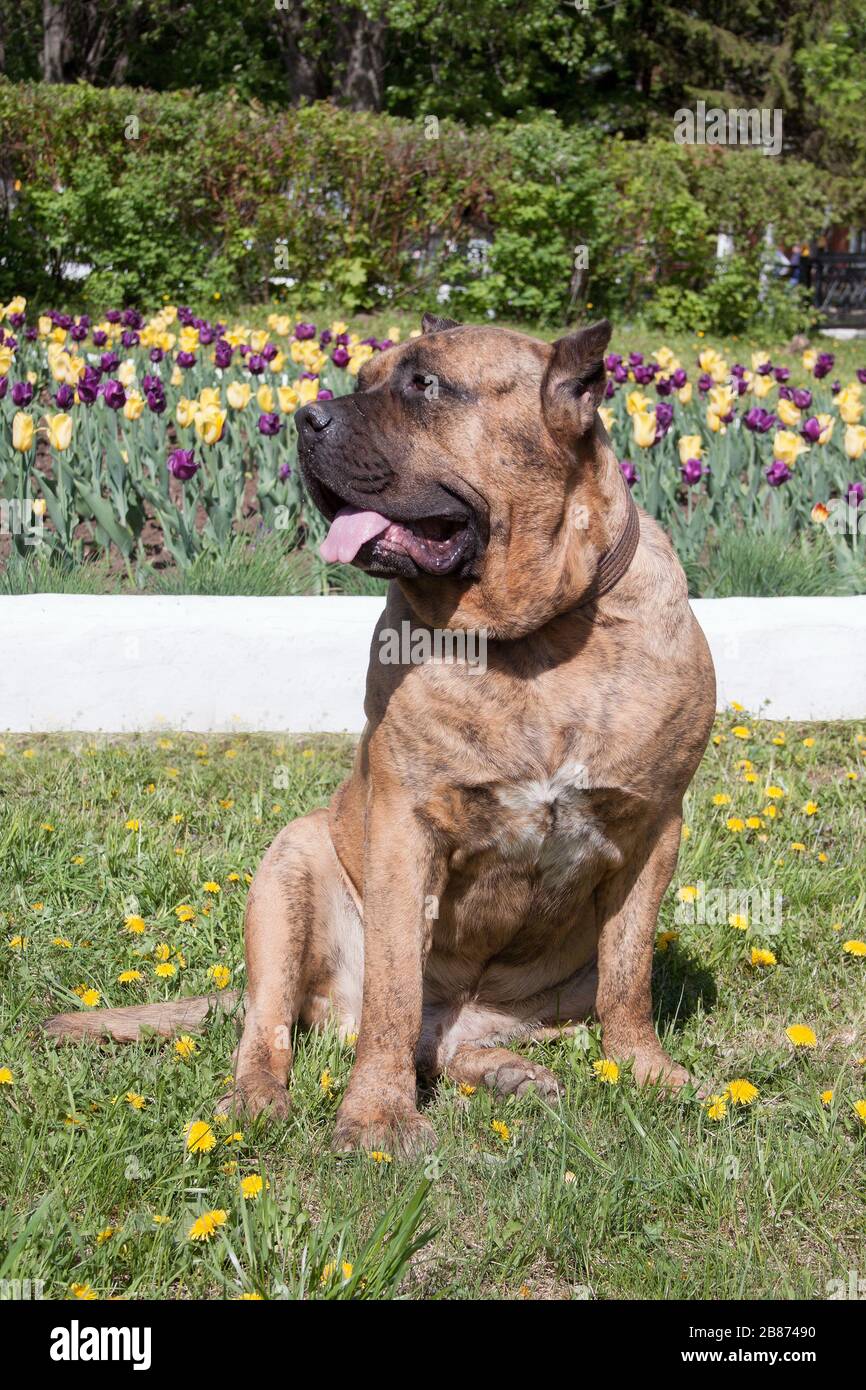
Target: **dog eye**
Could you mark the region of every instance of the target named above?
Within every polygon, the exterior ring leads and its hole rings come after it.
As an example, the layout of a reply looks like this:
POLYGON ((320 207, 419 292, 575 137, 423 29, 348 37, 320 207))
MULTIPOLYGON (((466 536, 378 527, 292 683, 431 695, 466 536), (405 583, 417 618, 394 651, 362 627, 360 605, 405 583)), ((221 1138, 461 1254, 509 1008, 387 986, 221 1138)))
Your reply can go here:
POLYGON ((408 390, 423 393, 429 386, 431 378, 425 374, 417 372, 412 375, 408 384, 408 390))

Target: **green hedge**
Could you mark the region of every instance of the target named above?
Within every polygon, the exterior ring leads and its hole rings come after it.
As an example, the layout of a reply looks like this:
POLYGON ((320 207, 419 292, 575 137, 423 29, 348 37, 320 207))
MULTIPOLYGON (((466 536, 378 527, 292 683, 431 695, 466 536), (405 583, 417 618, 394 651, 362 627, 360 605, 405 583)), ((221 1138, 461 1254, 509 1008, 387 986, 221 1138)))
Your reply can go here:
POLYGON ((0 79, 0 297, 22 292, 39 301, 157 304, 164 295, 251 301, 273 298, 275 276, 291 276, 308 306, 337 301, 348 313, 389 304, 431 303, 442 283, 452 286, 450 306, 462 312, 562 323, 585 307, 622 316, 655 301, 659 326, 738 331, 757 315, 801 313, 791 295, 759 298, 760 254, 765 223, 772 219, 778 237, 803 238, 820 225, 828 197, 811 166, 750 151, 680 148, 664 133, 641 145, 563 124, 547 112, 527 121, 472 128, 348 112, 326 104, 276 111, 225 96, 76 86, 14 85, 0 79), (734 280, 726 286, 714 266, 715 236, 720 227, 734 234, 739 252, 734 280), (64 279, 63 267, 76 261, 95 267, 81 288, 64 279), (588 247, 588 273, 574 276, 575 247, 588 247))

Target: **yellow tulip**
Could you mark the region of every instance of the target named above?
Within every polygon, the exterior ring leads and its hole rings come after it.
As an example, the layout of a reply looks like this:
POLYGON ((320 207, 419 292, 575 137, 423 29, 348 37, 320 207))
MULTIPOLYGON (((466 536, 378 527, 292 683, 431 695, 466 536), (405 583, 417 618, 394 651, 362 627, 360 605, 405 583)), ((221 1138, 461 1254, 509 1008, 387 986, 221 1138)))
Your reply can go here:
POLYGON ((117 378, 124 387, 130 387, 136 376, 136 368, 133 359, 128 359, 122 363, 117 371, 117 378))
POLYGON ((271 372, 278 374, 282 372, 285 362, 285 354, 282 352, 277 352, 268 365, 271 372))
POLYGON ((654 444, 656 433, 656 416, 654 411, 646 413, 635 413, 632 417, 632 422, 634 442, 641 448, 647 448, 654 444))
POLYGON ((806 371, 811 372, 814 367, 817 360, 817 352, 813 349, 807 349, 802 356, 802 364, 806 371))
POLYGON ((612 429, 614 420, 614 413, 612 409, 605 407, 599 407, 597 412, 603 424, 606 431, 610 433, 612 429))
POLYGON ((722 418, 716 411, 708 410, 706 418, 708 426, 713 433, 720 433, 725 434, 727 428, 722 418))
POLYGON ((203 442, 212 446, 218 442, 222 434, 226 419, 226 412, 219 408, 211 406, 197 412, 195 416, 195 426, 196 432, 203 442))
POLYGON ((751 355, 751 362, 753 370, 757 373, 760 367, 770 362, 770 355, 764 351, 754 351, 751 355))
POLYGON ((848 386, 843 389, 836 398, 836 402, 841 418, 846 425, 855 425, 859 423, 863 414, 863 404, 860 398, 859 391, 855 393, 852 387, 848 386))
POLYGON ((703 455, 701 437, 698 435, 682 435, 678 442, 678 450, 681 463, 685 464, 687 460, 691 458, 700 460, 703 455))
POLYGON ((178 337, 178 347, 180 351, 195 353, 199 345, 199 334, 198 330, 190 326, 184 326, 181 331, 178 337))
POLYGON ((183 384, 184 379, 184 375, 181 369, 175 365, 170 378, 170 383, 173 387, 177 387, 183 384))
POLYGON ((250 387, 247 383, 233 382, 227 387, 226 394, 228 403, 233 409, 238 410, 245 409, 251 399, 251 391, 250 387))
POLYGON ((752 385, 752 392, 759 400, 767 397, 773 388, 774 381, 771 375, 757 375, 753 378, 752 385))
POLYGON ((203 409, 212 406, 220 407, 221 403, 221 396, 219 388, 206 387, 202 389, 199 394, 199 406, 203 409))
POLYGON ((141 416, 143 412, 145 403, 142 395, 138 391, 134 391, 128 394, 123 410, 124 415, 127 420, 132 421, 138 420, 141 416))
POLYGON ((392 343, 396 344, 400 342, 401 336, 401 331, 398 325, 392 325, 388 327, 387 337, 392 343))
POLYGON ((320 384, 318 380, 305 379, 299 382, 298 389, 299 398, 302 405, 306 405, 317 399, 320 384))
POLYGON ((807 450, 807 445, 798 435, 786 430, 776 432, 773 442, 773 457, 783 462, 789 467, 793 467, 799 455, 807 450))
POLYGON ((14 355, 11 348, 4 344, 0 344, 0 376, 5 376, 8 372, 14 360, 14 355))
POLYGON ((854 423, 846 428, 844 439, 844 446, 847 456, 853 461, 859 460, 866 449, 866 427, 854 423))
POLYGON ((273 389, 267 384, 262 384, 259 388, 256 395, 257 404, 264 413, 273 413, 275 401, 273 389))
POLYGON ((298 394, 292 387, 286 386, 281 386, 277 388, 277 395, 280 409, 283 413, 290 414, 296 409, 300 402, 298 394))
POLYGON ((677 391, 677 396, 680 402, 685 405, 689 404, 692 400, 693 388, 691 382, 686 382, 684 386, 677 391))
POLYGON ((734 403, 734 392, 730 386, 722 385, 712 387, 708 394, 708 409, 720 416, 725 416, 732 411, 734 403))
POLYGON ((26 452, 31 448, 34 436, 34 426, 32 418, 24 412, 19 411, 13 416, 12 427, 12 438, 13 448, 20 452, 26 452))
POLYGON ((62 451, 68 448, 71 442, 73 429, 73 421, 71 415, 64 413, 60 413, 52 416, 46 416, 46 421, 49 439, 52 448, 62 451))
POLYGON ((821 427, 821 434, 819 435, 818 444, 823 445, 828 443, 832 437, 833 430, 835 421, 832 416, 826 413, 820 413, 816 417, 821 427))
POLYGON ((47 315, 41 315, 38 320, 37 327, 39 336, 43 338, 48 336, 52 329, 53 325, 53 320, 47 315))
POLYGON ((633 416, 636 414, 645 414, 652 410, 652 402, 649 397, 639 390, 635 390, 626 395, 626 408, 629 415, 633 416))
POLYGON ((26 309, 27 301, 25 297, 17 295, 6 305, 5 312, 10 315, 17 314, 23 314, 26 309))
POLYGON ((330 330, 333 337, 336 337, 347 332, 347 324, 342 321, 333 321, 330 327, 330 330))
POLYGON ((791 401, 785 398, 781 398, 776 407, 776 413, 783 424, 788 427, 795 427, 799 424, 801 417, 801 412, 791 401))
POLYGON ((678 364, 675 355, 669 347, 663 346, 656 351, 654 355, 656 361, 665 373, 669 374, 677 369, 678 364))
POLYGON ((176 410, 176 417, 178 424, 182 427, 186 427, 193 423, 197 409, 197 402, 184 397, 182 397, 178 402, 176 410))
POLYGON ((268 339, 268 333, 264 330, 254 330, 250 336, 250 346, 255 353, 261 353, 262 349, 266 346, 268 339))
POLYGON ((61 345, 65 343, 66 339, 66 330, 60 327, 55 327, 51 332, 50 336, 53 341, 61 345))

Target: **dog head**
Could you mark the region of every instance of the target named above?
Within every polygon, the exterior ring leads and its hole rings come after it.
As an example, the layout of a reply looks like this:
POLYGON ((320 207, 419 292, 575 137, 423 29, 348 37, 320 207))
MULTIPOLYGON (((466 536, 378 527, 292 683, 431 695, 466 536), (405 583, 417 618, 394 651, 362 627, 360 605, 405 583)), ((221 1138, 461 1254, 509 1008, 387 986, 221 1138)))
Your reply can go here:
POLYGON ((308 405, 296 414, 301 472, 314 503, 332 525, 321 552, 326 559, 352 563, 374 575, 397 579, 418 616, 435 626, 484 626, 497 636, 520 636, 574 603, 590 586, 596 561, 610 538, 603 515, 612 464, 621 494, 619 471, 596 411, 605 387, 603 356, 611 328, 605 320, 550 344, 502 328, 464 325, 425 314, 422 334, 365 362, 352 395, 308 405))

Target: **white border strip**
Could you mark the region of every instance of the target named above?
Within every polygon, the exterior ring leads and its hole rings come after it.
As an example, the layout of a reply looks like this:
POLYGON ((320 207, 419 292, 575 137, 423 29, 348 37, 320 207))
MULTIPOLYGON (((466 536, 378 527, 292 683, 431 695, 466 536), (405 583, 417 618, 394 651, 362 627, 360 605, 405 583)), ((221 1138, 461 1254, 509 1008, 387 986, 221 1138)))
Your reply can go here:
MULTIPOLYGON (((383 603, 379 598, 310 598, 90 596, 39 595, 0 598, 0 729, 10 732, 131 732, 171 729, 196 731, 359 732, 362 727, 364 683, 372 633, 383 603)), ((692 606, 709 640, 717 670, 720 709, 735 699, 752 712, 779 719, 853 719, 866 717, 866 595, 862 597, 698 600, 692 606)))

